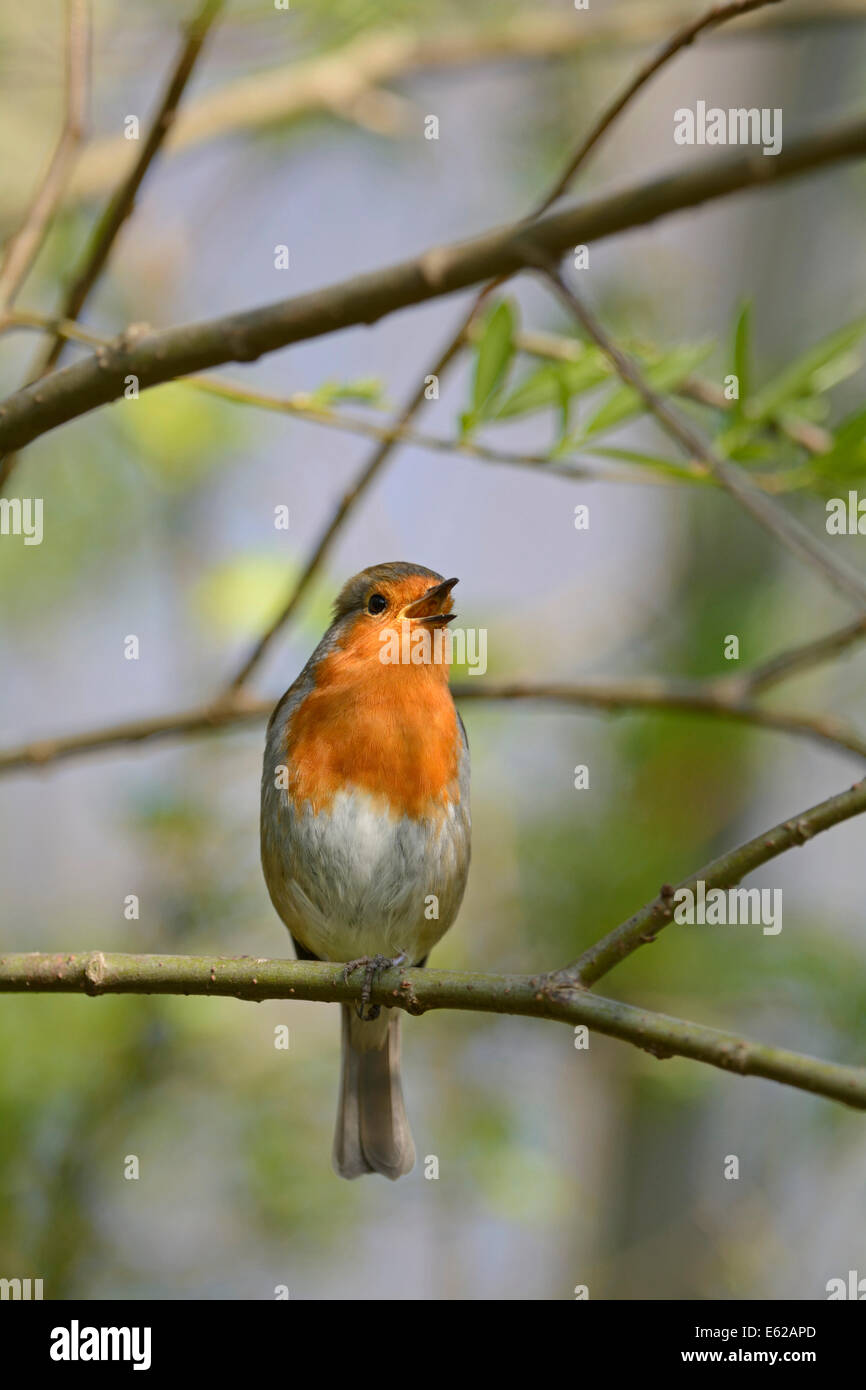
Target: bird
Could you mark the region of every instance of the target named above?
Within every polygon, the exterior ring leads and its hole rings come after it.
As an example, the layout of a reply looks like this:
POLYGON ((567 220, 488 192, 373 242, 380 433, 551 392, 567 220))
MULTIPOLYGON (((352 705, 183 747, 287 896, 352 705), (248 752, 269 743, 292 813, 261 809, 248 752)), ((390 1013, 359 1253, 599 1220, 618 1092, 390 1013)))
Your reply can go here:
POLYGON ((390 561, 363 569, 343 586, 335 602, 331 624, 301 672, 274 709, 266 734, 261 800, 261 854, 264 877, 273 906, 291 934, 297 958, 344 963, 347 978, 357 969, 364 971, 361 1003, 341 1004, 342 1070, 332 1161, 336 1174, 349 1180, 373 1171, 394 1180, 412 1170, 416 1153, 403 1099, 400 1063, 402 1010, 369 1005, 370 984, 378 971, 392 965, 421 966, 458 914, 467 880, 471 853, 470 756, 466 731, 450 692, 445 629, 455 616, 451 591, 459 581, 417 564, 390 561))

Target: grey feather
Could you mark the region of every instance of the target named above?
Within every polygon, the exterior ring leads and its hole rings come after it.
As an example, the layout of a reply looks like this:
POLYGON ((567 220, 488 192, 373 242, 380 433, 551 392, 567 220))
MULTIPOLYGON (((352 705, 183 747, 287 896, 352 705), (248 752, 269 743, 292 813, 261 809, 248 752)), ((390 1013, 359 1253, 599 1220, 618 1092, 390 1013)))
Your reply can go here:
POLYGON ((342 1074, 332 1161, 337 1175, 350 1179, 375 1171, 394 1181, 412 1169, 415 1159, 415 1150, 403 1102, 400 1068, 401 1019, 398 1012, 384 1009, 377 1020, 369 1022, 359 1018, 353 1004, 342 1007, 342 1074))

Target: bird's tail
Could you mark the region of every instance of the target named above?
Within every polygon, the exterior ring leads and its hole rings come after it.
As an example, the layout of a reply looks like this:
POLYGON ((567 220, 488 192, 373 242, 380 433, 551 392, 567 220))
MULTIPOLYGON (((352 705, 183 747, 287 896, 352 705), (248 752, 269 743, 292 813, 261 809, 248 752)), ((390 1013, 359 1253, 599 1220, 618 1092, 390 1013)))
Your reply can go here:
POLYGON ((415 1149, 403 1102, 400 1069, 400 1010, 383 1009, 377 1019, 368 1021, 359 1018, 354 1005, 342 1004, 342 1075, 333 1153, 333 1165, 338 1175, 350 1179, 374 1171, 394 1180, 411 1170, 415 1160, 415 1149))

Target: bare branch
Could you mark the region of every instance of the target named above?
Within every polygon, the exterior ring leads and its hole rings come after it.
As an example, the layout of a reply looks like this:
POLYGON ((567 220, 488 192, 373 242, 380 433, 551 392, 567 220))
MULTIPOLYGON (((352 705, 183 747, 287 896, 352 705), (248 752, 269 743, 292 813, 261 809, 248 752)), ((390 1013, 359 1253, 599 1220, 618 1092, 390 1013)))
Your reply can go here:
MULTIPOLYGON (((423 969, 386 970, 373 981, 370 997, 374 1003, 418 1014, 437 1008, 543 1018, 580 1026, 626 1041, 659 1058, 686 1057, 736 1074, 762 1077, 866 1110, 866 1069, 835 1064, 595 995, 566 981, 523 975, 496 975, 423 969)), ((239 998, 250 1002, 271 999, 351 1002, 360 999, 361 982, 346 975, 343 965, 318 962, 215 957, 141 956, 95 952, 79 954, 6 954, 0 958, 0 992, 103 995, 108 994, 174 994, 239 998)))
POLYGON ((664 885, 658 897, 587 950, 578 960, 555 975, 554 979, 568 979, 586 986, 591 985, 644 944, 654 941, 659 932, 672 921, 675 907, 674 895, 680 888, 695 891, 698 880, 704 881, 706 891, 734 887, 750 872, 796 845, 803 845, 816 834, 866 811, 866 778, 852 787, 785 821, 717 859, 676 886, 664 885))
POLYGON ((129 721, 73 735, 40 739, 0 754, 0 774, 26 768, 39 768, 55 762, 93 753, 104 749, 196 734, 249 723, 258 723, 270 715, 277 701, 237 699, 147 719, 129 721))
MULTIPOLYGON (((585 683, 565 682, 496 682, 472 679, 451 686, 457 702, 493 700, 550 703, 568 707, 617 713, 640 710, 662 713, 680 712, 713 717, 808 738, 866 759, 866 739, 841 720, 828 716, 765 708, 742 699, 729 678, 699 682, 678 682, 650 677, 636 680, 585 683)), ((33 769, 107 749, 154 740, 181 738, 263 720, 271 714, 277 698, 253 698, 240 693, 203 706, 161 716, 111 725, 72 735, 49 737, 0 751, 0 776, 19 770, 33 769)))
POLYGON ((677 712, 708 716, 801 736, 840 748, 861 758, 866 757, 866 739, 843 721, 832 717, 765 708, 738 697, 727 685, 727 679, 687 682, 670 681, 662 678, 650 678, 585 684, 568 683, 468 681, 453 687, 455 698, 461 701, 476 699, 537 701, 611 712, 644 710, 659 713, 677 712))
MULTIPOLYGON (((224 4, 224 0, 203 0, 199 10, 186 27, 186 36, 166 85, 155 115, 134 165, 110 199, 95 227, 81 265, 63 300, 58 316, 61 320, 76 320, 105 266, 115 241, 124 223, 132 212, 140 189, 175 121, 180 103, 209 32, 224 4)), ((65 340, 58 334, 33 376, 41 376, 57 362, 65 340)))
POLYGON ((744 695, 753 695, 795 674, 799 674, 831 659, 857 642, 866 638, 866 616, 852 622, 810 642, 790 648, 743 675, 738 681, 744 695))

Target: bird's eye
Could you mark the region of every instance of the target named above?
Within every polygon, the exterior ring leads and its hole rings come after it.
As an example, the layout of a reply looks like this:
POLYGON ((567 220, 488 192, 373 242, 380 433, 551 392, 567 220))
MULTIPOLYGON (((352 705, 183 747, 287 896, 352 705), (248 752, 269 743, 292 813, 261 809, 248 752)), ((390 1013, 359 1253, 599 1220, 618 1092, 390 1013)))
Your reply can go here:
POLYGON ((387 606, 387 600, 381 593, 374 593, 369 599, 367 609, 370 614, 380 614, 387 606))

